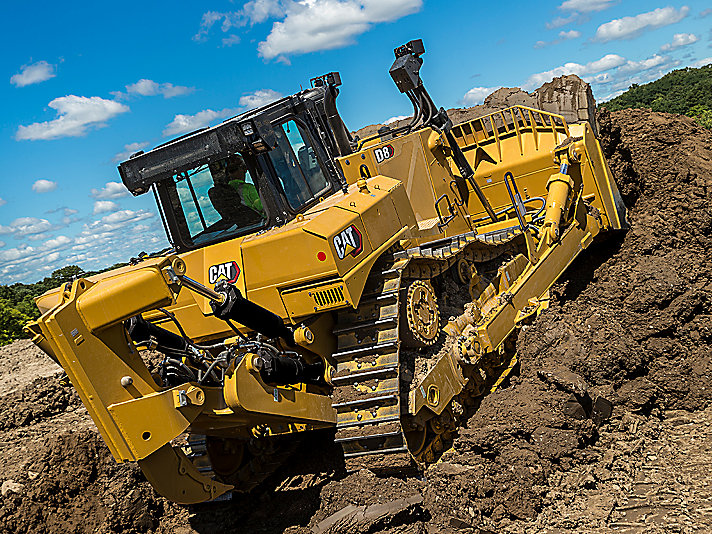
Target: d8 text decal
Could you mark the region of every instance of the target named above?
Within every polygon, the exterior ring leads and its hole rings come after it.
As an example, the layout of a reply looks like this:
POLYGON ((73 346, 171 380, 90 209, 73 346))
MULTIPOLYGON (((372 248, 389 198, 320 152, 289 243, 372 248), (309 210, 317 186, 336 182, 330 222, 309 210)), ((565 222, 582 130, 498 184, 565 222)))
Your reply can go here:
POLYGON ((393 157, 395 151, 394 150, 393 146, 389 144, 379 148, 374 149, 374 156, 377 163, 381 163, 384 161, 393 157))
POLYGON ((355 257, 363 251, 362 241, 362 235, 356 227, 355 225, 351 225, 336 235, 333 239, 335 250, 339 259, 344 259, 347 254, 355 257))
POLYGON ((220 264, 210 266, 208 270, 208 280, 211 285, 216 284, 219 280, 224 279, 233 284, 238 278, 241 270, 235 261, 231 261, 220 264))

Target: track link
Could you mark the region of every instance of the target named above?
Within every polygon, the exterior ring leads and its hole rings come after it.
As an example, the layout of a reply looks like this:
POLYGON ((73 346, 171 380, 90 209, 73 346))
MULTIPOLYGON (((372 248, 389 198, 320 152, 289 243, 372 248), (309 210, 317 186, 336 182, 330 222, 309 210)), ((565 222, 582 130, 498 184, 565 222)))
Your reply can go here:
POLYGON ((333 380, 334 387, 333 405, 337 412, 337 425, 336 442, 342 444, 346 460, 364 456, 400 454, 409 462, 407 447, 401 426, 402 404, 408 400, 401 398, 399 355, 400 351, 399 331, 400 295, 402 273, 409 260, 402 259, 389 262, 383 262, 375 267, 367 281, 364 296, 358 309, 348 309, 339 312, 335 332, 338 336, 337 352, 333 356, 338 364, 333 380))

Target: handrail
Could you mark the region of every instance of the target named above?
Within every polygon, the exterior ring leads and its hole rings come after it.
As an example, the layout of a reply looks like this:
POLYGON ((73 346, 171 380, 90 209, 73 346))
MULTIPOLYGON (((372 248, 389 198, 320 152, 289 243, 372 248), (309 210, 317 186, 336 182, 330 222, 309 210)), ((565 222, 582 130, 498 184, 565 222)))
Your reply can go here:
POLYGON ((516 105, 500 110, 452 126, 452 133, 463 150, 475 148, 493 141, 497 144, 498 151, 501 159, 501 140, 512 135, 517 135, 521 153, 523 149, 522 137, 530 127, 534 137, 534 142, 537 149, 539 145, 539 135, 549 129, 555 137, 557 131, 569 136, 569 129, 565 118, 561 115, 521 105, 516 105), (500 118, 504 124, 501 128, 497 125, 496 117, 500 118), (488 132, 488 122, 493 132, 488 132), (523 123, 522 127, 517 123, 521 120, 523 123), (472 142, 467 138, 471 135, 472 142), (470 130, 471 134, 466 131, 466 129, 470 130), (510 129, 510 121, 513 127, 510 129), (545 122, 548 117, 549 123, 545 122))

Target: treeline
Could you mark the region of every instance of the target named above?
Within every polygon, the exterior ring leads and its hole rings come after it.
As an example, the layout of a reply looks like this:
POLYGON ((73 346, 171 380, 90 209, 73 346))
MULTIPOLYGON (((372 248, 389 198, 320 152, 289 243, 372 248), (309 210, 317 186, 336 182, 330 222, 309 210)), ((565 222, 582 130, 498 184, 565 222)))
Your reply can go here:
POLYGON ((653 111, 682 114, 696 118, 703 127, 712 129, 712 64, 698 68, 688 68, 676 70, 669 73, 657 80, 643 85, 633 84, 626 92, 611 100, 600 105, 611 111, 615 111, 630 108, 649 108, 653 111))
MULTIPOLYGON (((41 281, 31 284, 17 283, 10 285, 0 285, 0 346, 21 338, 26 337, 22 329, 28 321, 38 318, 40 314, 34 302, 34 298, 49 290, 56 288, 79 277, 87 277, 102 271, 92 271, 88 272, 75 265, 70 265, 57 270, 41 281)), ((105 270, 119 267, 126 264, 117 264, 105 270)))

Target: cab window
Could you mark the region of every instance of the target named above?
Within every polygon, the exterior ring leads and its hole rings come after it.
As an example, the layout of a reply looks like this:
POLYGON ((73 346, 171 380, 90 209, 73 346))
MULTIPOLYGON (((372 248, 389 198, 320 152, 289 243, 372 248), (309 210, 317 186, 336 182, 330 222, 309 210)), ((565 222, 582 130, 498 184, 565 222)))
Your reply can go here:
POLYGON ((264 228, 267 221, 267 215, 250 171, 240 154, 234 154, 224 159, 218 160, 175 175, 172 181, 167 184, 169 198, 179 226, 179 232, 183 241, 192 246, 248 233, 264 228))
POLYGON ((277 139, 277 147, 269 153, 273 165, 279 182, 291 207, 296 210, 321 194, 329 187, 329 183, 323 173, 309 138, 295 121, 290 120, 274 128, 277 139))

